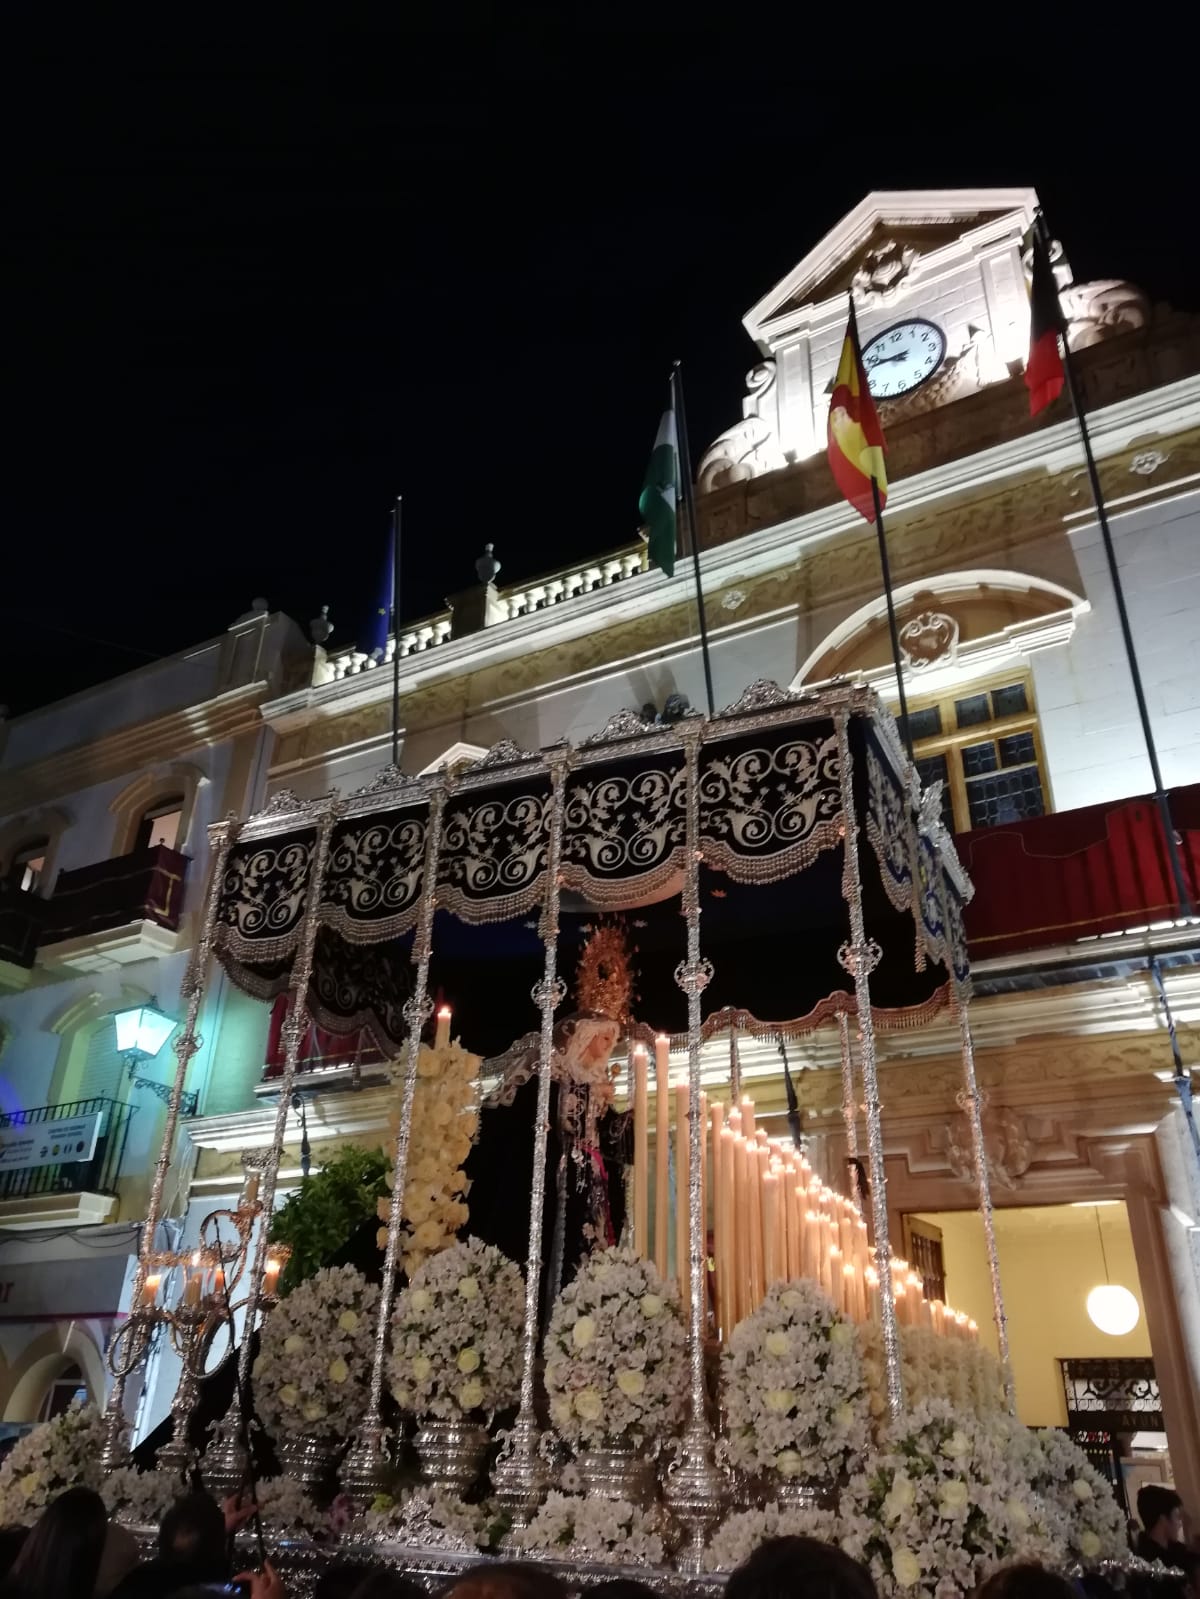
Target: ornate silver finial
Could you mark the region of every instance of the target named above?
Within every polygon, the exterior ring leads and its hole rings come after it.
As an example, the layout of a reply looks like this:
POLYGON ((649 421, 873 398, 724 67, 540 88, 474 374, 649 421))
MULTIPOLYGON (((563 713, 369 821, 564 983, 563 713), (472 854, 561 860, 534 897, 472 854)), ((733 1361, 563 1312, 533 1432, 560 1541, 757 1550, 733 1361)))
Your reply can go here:
POLYGON ((329 605, 321 605, 319 615, 310 620, 309 627, 310 635, 317 646, 324 646, 334 630, 334 626, 328 619, 329 605))
POLYGON ((781 688, 774 680, 760 678, 751 683, 736 701, 717 713, 719 718, 734 717, 794 703, 801 697, 781 688))

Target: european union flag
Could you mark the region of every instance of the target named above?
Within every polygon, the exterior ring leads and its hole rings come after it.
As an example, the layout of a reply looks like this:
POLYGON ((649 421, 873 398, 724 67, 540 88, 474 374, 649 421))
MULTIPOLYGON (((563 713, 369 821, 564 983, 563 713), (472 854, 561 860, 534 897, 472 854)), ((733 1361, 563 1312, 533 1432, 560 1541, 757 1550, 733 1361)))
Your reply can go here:
POLYGON ((367 652, 381 661, 385 654, 390 629, 391 615, 394 598, 394 566, 395 544, 394 534, 389 530, 385 557, 376 596, 376 603, 371 612, 366 644, 367 652))

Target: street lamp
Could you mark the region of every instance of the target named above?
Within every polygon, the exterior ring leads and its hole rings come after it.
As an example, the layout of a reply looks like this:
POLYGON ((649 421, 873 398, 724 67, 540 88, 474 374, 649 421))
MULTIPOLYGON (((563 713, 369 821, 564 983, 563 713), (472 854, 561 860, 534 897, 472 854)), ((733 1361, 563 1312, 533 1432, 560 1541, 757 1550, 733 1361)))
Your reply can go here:
MULTIPOLYGON (((118 1052, 124 1057, 128 1074, 133 1086, 147 1088, 166 1105, 170 1103, 171 1085, 137 1074, 139 1064, 157 1056, 176 1026, 176 1021, 158 1008, 157 1001, 153 999, 148 1003, 116 1013, 114 1019, 118 1052)), ((196 1114, 198 1102, 196 1092, 185 1092, 181 1095, 180 1108, 186 1117, 196 1114)))

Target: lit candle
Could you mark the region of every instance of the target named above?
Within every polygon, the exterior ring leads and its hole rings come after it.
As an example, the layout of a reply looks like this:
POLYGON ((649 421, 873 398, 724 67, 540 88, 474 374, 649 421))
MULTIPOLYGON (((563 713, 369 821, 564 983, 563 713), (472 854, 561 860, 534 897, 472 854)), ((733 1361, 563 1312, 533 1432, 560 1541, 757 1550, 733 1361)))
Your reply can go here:
POLYGON ((750 1146, 743 1137, 735 1137, 733 1149, 736 1184, 736 1320, 740 1321, 754 1309, 753 1292, 753 1271, 751 1169, 750 1146))
POLYGON ((225 1292, 225 1276, 223 1268, 218 1264, 213 1273, 213 1296, 223 1299, 225 1292))
POLYGON ((931 1328, 934 1333, 940 1336, 944 1335, 944 1305, 941 1300, 935 1299, 930 1302, 931 1328))
POLYGON ((768 1170, 769 1154, 756 1140, 749 1148, 749 1155, 751 1179, 751 1202, 752 1262, 754 1293, 753 1308, 757 1309, 765 1296, 768 1279, 765 1241, 763 1182, 768 1170))
POLYGON ((244 1209, 253 1206, 257 1203, 260 1184, 258 1173, 252 1173, 247 1177, 242 1203, 244 1209))
POLYGON ((266 1294, 275 1294, 281 1267, 281 1262, 275 1257, 268 1257, 265 1266, 263 1287, 266 1294))
POLYGON ((140 1300, 140 1305, 145 1308, 149 1308, 155 1305, 161 1279, 161 1274, 154 1272, 146 1275, 143 1283, 140 1300))
POLYGON ((971 1341, 978 1341, 978 1325, 974 1319, 968 1319, 967 1328, 971 1341))
POLYGON ((802 1239, 803 1276, 814 1282, 819 1282, 820 1274, 820 1214, 811 1208, 806 1211, 802 1239))
POLYGON ((440 1050, 448 1046, 450 1041, 450 1031, 452 1016, 452 1009, 446 1005, 442 1005, 437 1009, 436 1018, 435 1048, 440 1050))
POLYGON ((777 1200, 779 1177, 768 1169, 762 1176, 762 1191, 764 1238, 764 1261, 765 1283, 768 1288, 782 1276, 779 1259, 777 1200))
POLYGON ((649 1258, 648 1209, 648 1056, 644 1045, 636 1044, 633 1049, 634 1087, 634 1241, 637 1254, 644 1259, 649 1258))
POLYGON ((689 1092, 687 1084, 679 1084, 675 1091, 676 1112, 675 1121, 675 1213, 676 1270, 679 1284, 682 1309, 686 1317, 690 1304, 690 1225, 689 1202, 689 1092))
POLYGON ((754 1139, 756 1135, 754 1105, 752 1100, 748 1097, 742 1097, 741 1106, 742 1132, 749 1139, 754 1139))
POLYGON ((843 1268, 844 1263, 842 1253, 839 1246, 832 1244, 829 1250, 830 1297, 836 1310, 845 1311, 845 1284, 843 1268))
POLYGON ((711 1174, 710 1179, 712 1226, 712 1256, 714 1267, 717 1327, 721 1336, 726 1336, 724 1295, 725 1291, 724 1246, 725 1226, 723 1189, 724 1181, 723 1159, 724 1105, 717 1101, 710 1109, 711 1152, 709 1169, 711 1174))
POLYGON ((864 1273, 864 1283, 868 1313, 871 1320, 878 1324, 881 1315, 880 1308, 879 1277, 876 1268, 869 1264, 864 1273))
POLYGON ((656 1079, 655 1203, 655 1238, 654 1255, 656 1270, 665 1282, 668 1272, 669 1153, 670 1143, 669 1039, 661 1034, 655 1038, 656 1079))
POLYGON ((720 1132, 720 1169, 721 1173, 718 1284, 722 1337, 727 1340, 736 1324, 738 1303, 736 1263, 738 1259, 736 1203, 737 1178, 735 1169, 736 1151, 736 1137, 726 1125, 720 1132))
POLYGON ((200 1255, 198 1251, 193 1254, 189 1267, 185 1269, 185 1279, 183 1299, 184 1305, 190 1308, 195 1308, 199 1306, 202 1298, 202 1274, 200 1270, 200 1255))
POLYGON ((865 1316, 863 1296, 863 1283, 861 1275, 853 1262, 847 1261, 843 1267, 845 1309, 856 1323, 861 1323, 865 1316))

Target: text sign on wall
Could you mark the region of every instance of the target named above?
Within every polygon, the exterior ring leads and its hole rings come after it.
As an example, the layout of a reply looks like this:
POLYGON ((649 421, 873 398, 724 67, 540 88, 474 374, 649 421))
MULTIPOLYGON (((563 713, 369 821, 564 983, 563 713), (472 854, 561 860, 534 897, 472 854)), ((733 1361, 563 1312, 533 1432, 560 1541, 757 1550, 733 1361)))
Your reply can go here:
POLYGON ((103 1112, 94 1112, 86 1115, 27 1125, 12 1125, 0 1127, 0 1172, 67 1163, 89 1161, 94 1155, 103 1112))

